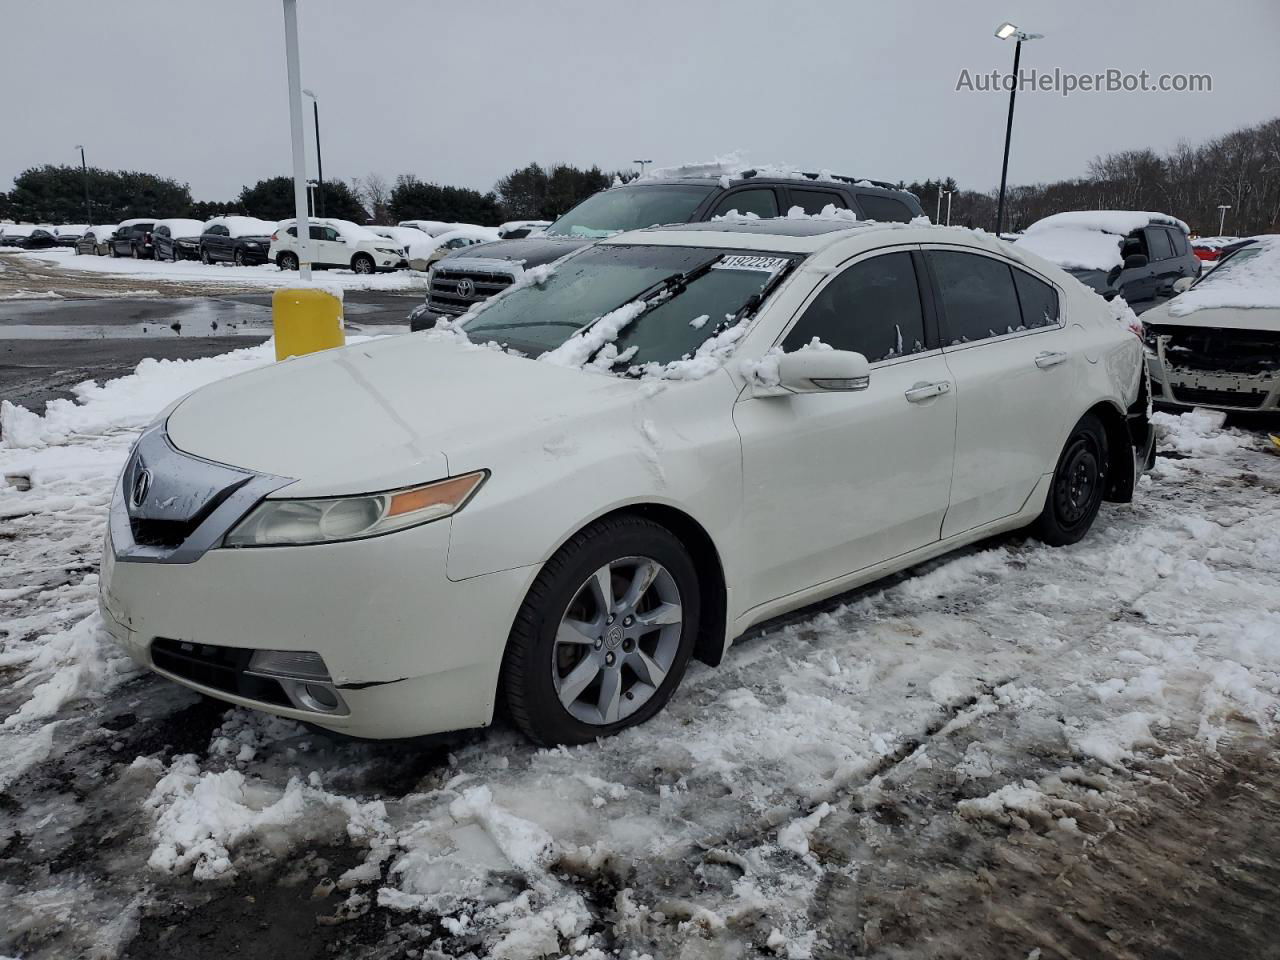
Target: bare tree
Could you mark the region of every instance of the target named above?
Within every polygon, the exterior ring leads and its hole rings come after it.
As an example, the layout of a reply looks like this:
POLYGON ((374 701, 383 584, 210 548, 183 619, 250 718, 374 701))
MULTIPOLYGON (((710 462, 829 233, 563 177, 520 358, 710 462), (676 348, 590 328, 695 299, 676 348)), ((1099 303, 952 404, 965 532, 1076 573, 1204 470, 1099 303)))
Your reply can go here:
POLYGON ((374 223, 385 224, 389 222, 391 217, 389 207, 391 195, 391 186, 383 176, 375 172, 371 172, 364 176, 351 179, 353 189, 364 205, 374 223))

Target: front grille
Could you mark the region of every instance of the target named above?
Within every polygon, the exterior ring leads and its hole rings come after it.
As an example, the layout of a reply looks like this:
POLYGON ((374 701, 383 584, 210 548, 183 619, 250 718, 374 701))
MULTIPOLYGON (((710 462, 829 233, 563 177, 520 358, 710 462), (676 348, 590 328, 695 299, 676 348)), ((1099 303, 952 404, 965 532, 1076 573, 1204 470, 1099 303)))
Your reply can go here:
POLYGON ((254 650, 192 643, 166 638, 156 638, 151 645, 152 661, 156 667, 179 678, 210 688, 254 700, 280 706, 291 706, 290 702, 279 682, 271 678, 249 675, 245 673, 254 650))
POLYGON ((1165 338, 1165 360, 1168 365, 1182 369, 1247 375, 1280 373, 1280 332, 1204 327, 1188 327, 1149 325, 1149 336, 1165 338))
POLYGON ((1251 409, 1259 408, 1267 397, 1265 393, 1242 392, 1197 388, 1173 387, 1174 399, 1183 403, 1251 409))
POLYGON ((510 274, 480 271, 443 269, 437 267, 432 275, 428 306, 433 312, 453 316, 464 314, 473 304, 486 301, 512 284, 513 278, 510 274), (474 289, 470 295, 459 293, 459 285, 464 281, 470 281, 474 289))

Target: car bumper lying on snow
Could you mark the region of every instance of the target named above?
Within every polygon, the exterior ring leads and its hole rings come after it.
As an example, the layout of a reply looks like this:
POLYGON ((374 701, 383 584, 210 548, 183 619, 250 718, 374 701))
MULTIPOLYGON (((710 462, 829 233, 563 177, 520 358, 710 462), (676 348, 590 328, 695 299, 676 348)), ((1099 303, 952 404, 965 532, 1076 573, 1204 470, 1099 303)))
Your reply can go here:
POLYGON ((422 735, 487 725, 491 720, 501 658, 512 622, 537 567, 525 567, 454 581, 445 574, 452 521, 445 519, 366 539, 306 546, 222 548, 220 539, 261 495, 229 496, 174 550, 151 547, 124 503, 122 477, 115 494, 100 576, 100 609, 107 629, 135 660, 163 675, 213 697, 363 737, 385 738, 422 735))

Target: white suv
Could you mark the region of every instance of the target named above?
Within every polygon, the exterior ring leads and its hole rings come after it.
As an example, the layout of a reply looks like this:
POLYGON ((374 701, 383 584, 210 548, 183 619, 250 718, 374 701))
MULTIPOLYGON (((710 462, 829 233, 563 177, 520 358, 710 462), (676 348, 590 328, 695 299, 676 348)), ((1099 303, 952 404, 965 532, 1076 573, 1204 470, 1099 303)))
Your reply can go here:
MULTIPOLYGON (((310 226, 312 265, 317 268, 339 267, 352 269, 356 273, 371 274, 379 270, 394 270, 408 265, 402 246, 353 222, 337 219, 311 219, 310 226)), ((283 270, 298 270, 299 256, 295 219, 281 222, 271 237, 269 258, 283 270)))

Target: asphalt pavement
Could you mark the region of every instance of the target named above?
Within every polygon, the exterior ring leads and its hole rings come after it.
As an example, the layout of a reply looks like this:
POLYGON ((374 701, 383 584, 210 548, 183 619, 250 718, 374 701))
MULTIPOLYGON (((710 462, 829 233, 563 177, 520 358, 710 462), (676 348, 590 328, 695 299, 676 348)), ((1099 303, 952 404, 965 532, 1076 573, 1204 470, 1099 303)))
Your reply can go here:
MULTIPOLYGON (((87 379, 104 380, 129 374, 143 358, 185 359, 215 355, 262 342, 271 335, 271 291, 218 295, 162 292, 144 297, 76 295, 74 289, 56 299, 0 300, 0 398, 39 412, 49 400, 71 396, 71 388, 87 379)), ((344 295, 344 317, 349 333, 372 328, 385 332, 408 330, 407 314, 422 301, 421 292, 347 291, 344 295)))

